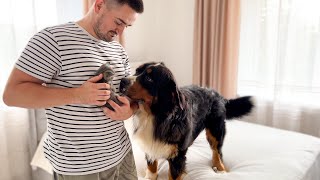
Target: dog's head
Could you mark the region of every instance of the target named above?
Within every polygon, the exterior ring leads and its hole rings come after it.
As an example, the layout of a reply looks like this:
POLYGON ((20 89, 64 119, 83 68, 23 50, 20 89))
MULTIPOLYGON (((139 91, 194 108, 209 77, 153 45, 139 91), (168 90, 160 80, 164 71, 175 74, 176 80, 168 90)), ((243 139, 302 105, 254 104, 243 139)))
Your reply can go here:
POLYGON ((152 111, 152 113, 156 114, 160 112, 164 113, 168 113, 172 112, 176 108, 183 109, 184 105, 184 99, 177 86, 176 82, 172 73, 163 63, 151 62, 143 64, 137 68, 135 74, 130 77, 122 79, 120 85, 120 92, 128 96, 131 100, 143 102, 145 104, 145 108, 147 108, 152 111))

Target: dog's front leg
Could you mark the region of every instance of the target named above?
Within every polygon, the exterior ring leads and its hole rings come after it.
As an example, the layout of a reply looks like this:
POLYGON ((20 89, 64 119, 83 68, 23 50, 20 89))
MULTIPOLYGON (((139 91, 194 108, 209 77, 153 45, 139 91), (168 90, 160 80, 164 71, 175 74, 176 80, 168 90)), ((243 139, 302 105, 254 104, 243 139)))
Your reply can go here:
POLYGON ((186 151, 179 151, 178 155, 175 157, 171 159, 168 159, 169 164, 169 168, 168 179, 171 180, 182 180, 186 174, 185 168, 186 164, 186 156, 185 158, 186 151))
POLYGON ((158 168, 158 161, 156 160, 152 161, 148 159, 147 155, 146 154, 147 166, 147 167, 145 179, 156 180, 158 175, 157 166, 158 168))

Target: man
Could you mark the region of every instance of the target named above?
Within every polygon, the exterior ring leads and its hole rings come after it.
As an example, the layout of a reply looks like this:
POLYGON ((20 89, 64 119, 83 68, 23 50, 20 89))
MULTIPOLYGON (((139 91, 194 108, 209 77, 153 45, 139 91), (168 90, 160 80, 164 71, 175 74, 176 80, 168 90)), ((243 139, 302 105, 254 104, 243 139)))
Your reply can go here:
POLYGON ((116 73, 113 83, 117 87, 121 79, 130 73, 127 54, 122 46, 114 40, 126 27, 131 26, 139 14, 143 12, 143 0, 96 0, 94 4, 84 18, 77 22, 73 22, 44 29, 32 37, 19 58, 8 80, 3 97, 4 102, 9 106, 14 106, 28 108, 46 108, 47 124, 48 135, 44 143, 45 155, 52 165, 55 173, 55 179, 75 179, 79 180, 104 179, 138 179, 133 158, 130 141, 122 120, 128 119, 133 113, 128 100, 124 97, 117 98, 124 104, 120 106, 112 101, 108 101, 110 97, 109 84, 96 82, 101 79, 102 75, 94 76, 95 72, 102 64, 109 62, 116 73), (107 101, 116 111, 112 111, 107 108, 101 108, 107 101))

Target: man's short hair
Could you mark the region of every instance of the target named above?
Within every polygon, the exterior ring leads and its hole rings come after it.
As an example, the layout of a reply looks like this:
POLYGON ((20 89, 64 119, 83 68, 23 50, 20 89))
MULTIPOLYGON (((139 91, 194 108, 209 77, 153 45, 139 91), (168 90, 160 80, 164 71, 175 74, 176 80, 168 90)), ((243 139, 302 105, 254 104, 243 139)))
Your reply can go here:
POLYGON ((144 9, 143 1, 141 0, 104 0, 104 1, 108 8, 111 7, 117 6, 121 6, 127 4, 127 5, 138 13, 143 13, 144 9))

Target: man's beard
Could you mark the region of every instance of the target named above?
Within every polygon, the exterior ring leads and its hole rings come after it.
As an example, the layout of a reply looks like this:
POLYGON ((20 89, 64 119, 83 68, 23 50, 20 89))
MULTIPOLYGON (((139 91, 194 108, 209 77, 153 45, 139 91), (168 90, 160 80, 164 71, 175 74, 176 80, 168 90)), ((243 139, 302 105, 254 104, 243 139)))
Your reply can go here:
POLYGON ((100 18, 99 18, 97 22, 94 24, 93 29, 97 37, 101 40, 108 42, 114 41, 114 40, 117 35, 117 33, 113 31, 109 31, 106 33, 102 33, 100 26, 101 26, 103 17, 102 17, 100 18), (108 33, 112 33, 115 35, 113 36, 108 36, 108 33))

